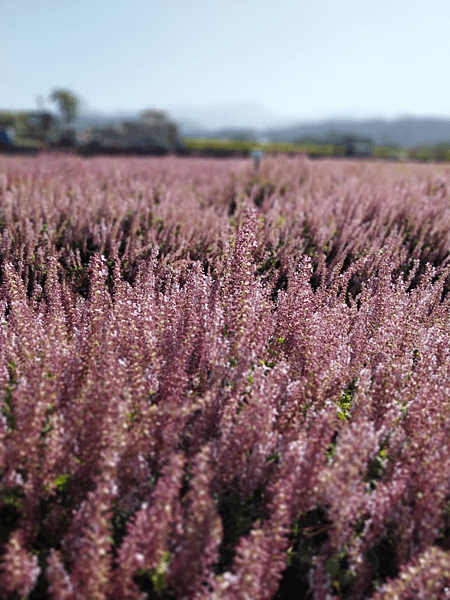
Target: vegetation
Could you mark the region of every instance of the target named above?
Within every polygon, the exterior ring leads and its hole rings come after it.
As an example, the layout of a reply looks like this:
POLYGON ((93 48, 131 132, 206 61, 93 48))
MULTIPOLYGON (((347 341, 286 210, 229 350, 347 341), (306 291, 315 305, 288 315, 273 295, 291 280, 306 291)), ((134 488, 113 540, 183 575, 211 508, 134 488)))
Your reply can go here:
POLYGON ((288 154, 307 153, 311 155, 326 155, 330 156, 334 154, 335 149, 334 144, 307 143, 269 142, 258 142, 242 140, 228 140, 216 139, 188 138, 183 140, 186 149, 192 151, 219 153, 224 151, 233 154, 247 154, 254 150, 264 151, 270 153, 283 153, 288 154))
MULTIPOLYGON (((185 138, 184 143, 186 150, 191 153, 218 155, 225 154, 229 156, 238 155, 247 155, 252 151, 258 150, 271 154, 281 153, 288 154, 295 154, 304 153, 311 157, 330 157, 334 156, 341 157, 346 155, 346 147, 342 141, 330 142, 322 142, 318 140, 300 140, 296 143, 280 142, 258 142, 246 140, 233 140, 201 138, 185 138)), ((439 144, 423 146, 415 148, 405 148, 393 145, 387 146, 373 145, 371 152, 373 158, 404 161, 411 160, 422 162, 450 162, 450 144, 440 143, 439 144)))
POLYGON ((13 599, 169 600, 304 600, 380 600, 448 597, 450 586, 450 172, 447 166, 359 161, 311 160, 304 156, 264 157, 257 171, 251 159, 131 158, 92 158, 42 154, 36 158, 0 156, 0 598, 13 599))
POLYGON ((60 113, 63 123, 69 125, 74 121, 78 114, 80 106, 80 100, 72 91, 65 89, 54 89, 49 96, 50 100, 56 104, 60 113))

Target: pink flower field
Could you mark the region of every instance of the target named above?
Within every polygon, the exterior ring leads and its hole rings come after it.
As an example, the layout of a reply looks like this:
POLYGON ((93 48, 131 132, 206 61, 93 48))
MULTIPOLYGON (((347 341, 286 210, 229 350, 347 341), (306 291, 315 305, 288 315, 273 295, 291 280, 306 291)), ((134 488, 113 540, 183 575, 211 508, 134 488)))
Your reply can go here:
POLYGON ((37 157, 0 156, 0 598, 8 600, 401 600, 450 598, 450 167, 349 160, 311 160, 304 157, 266 156, 257 170, 250 159, 207 159, 179 157, 96 157, 43 154, 37 157))

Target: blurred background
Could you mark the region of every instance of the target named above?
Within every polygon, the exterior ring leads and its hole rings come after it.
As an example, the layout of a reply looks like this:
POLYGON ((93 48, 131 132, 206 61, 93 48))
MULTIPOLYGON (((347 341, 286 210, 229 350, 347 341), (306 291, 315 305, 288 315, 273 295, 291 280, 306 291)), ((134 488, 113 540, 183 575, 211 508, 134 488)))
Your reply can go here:
POLYGON ((450 20, 450 4, 442 0, 419 1, 389 0, 368 1, 352 0, 317 0, 313 3, 296 0, 227 0, 226 4, 212 0, 100 0, 40 0, 2 0, 0 7, 0 109, 4 111, 49 111, 58 115, 58 103, 49 99, 54 90, 68 90, 79 100, 72 126, 78 130, 138 119, 144 110, 163 111, 177 126, 181 138, 294 143, 335 143, 345 135, 380 146, 408 148, 450 142, 450 46, 447 33, 450 20))

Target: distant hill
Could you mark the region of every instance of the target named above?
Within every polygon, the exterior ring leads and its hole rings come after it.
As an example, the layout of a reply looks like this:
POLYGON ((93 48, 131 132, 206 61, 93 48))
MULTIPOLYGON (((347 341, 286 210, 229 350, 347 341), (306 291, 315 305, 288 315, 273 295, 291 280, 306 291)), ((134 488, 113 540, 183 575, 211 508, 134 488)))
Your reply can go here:
POLYGON ((211 133, 213 131, 238 128, 242 129, 261 130, 272 127, 285 127, 290 125, 294 119, 287 117, 283 117, 266 109, 264 106, 257 102, 237 102, 213 105, 199 106, 189 106, 175 105, 167 107, 169 114, 179 123, 181 127, 196 127, 211 133))
POLYGON ((202 128, 198 123, 196 127, 183 127, 183 123, 179 123, 182 134, 186 137, 198 137, 228 139, 241 139, 256 140, 264 138, 269 141, 294 142, 305 140, 329 141, 348 134, 353 134, 359 137, 371 138, 376 145, 396 145, 404 147, 410 147, 433 144, 441 142, 450 143, 450 119, 434 118, 404 117, 392 120, 382 119, 372 119, 356 120, 336 119, 314 122, 298 122, 283 126, 263 128, 233 127, 210 129, 202 128))
POLYGON ((376 144, 385 145, 393 144, 405 147, 433 144, 440 142, 450 143, 450 119, 436 118, 405 117, 392 120, 374 119, 370 120, 330 120, 314 123, 297 123, 287 127, 267 129, 263 134, 272 141, 295 141, 309 137, 321 139, 329 139, 338 134, 346 134, 351 133, 359 136, 370 137, 376 144))
MULTIPOLYGON (((325 141, 348 134, 371 138, 376 145, 397 145, 405 147, 411 147, 442 142, 450 143, 450 118, 426 117, 403 117, 389 120, 380 118, 366 119, 330 119, 313 122, 297 120, 291 123, 264 110, 256 110, 257 105, 253 106, 255 112, 251 118, 251 105, 246 104, 193 109, 168 109, 168 115, 178 123, 182 137, 199 137, 210 138, 259 140, 263 138, 269 141, 294 142, 307 139, 314 139, 318 141, 325 141)), ((75 123, 78 129, 107 124, 125 119, 136 118, 138 113, 130 112, 122 112, 109 115, 99 112, 93 112, 80 115, 75 123)))

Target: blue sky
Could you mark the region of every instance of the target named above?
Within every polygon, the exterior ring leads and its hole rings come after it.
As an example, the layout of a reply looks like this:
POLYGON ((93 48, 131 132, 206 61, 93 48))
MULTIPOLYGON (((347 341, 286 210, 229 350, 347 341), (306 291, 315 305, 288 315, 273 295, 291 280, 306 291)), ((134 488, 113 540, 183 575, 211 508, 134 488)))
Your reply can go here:
POLYGON ((406 0, 206 0, 0 0, 0 108, 21 109, 36 108, 36 95, 47 97, 53 87, 68 87, 84 98, 86 107, 92 110, 138 110, 150 107, 165 109, 182 106, 207 106, 254 101, 275 115, 309 120, 334 116, 370 116, 429 115, 450 116, 450 2, 443 0, 416 1, 406 0))

